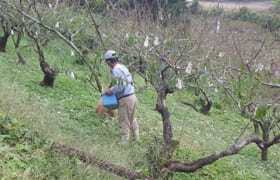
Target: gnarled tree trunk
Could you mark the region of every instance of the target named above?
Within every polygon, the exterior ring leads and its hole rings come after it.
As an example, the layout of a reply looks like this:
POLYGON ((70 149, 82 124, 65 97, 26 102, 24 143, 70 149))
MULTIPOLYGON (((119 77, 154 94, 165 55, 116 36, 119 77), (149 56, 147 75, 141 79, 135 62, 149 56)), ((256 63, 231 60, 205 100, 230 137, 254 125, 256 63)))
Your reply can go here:
MULTIPOLYGON (((261 157, 263 161, 267 161, 268 157, 268 147, 264 147, 262 150, 261 157)), ((270 141, 269 140, 269 132, 268 128, 265 128, 263 132, 263 140, 266 142, 270 141)))
POLYGON ((55 78, 55 74, 53 70, 50 68, 48 64, 45 60, 45 58, 42 50, 40 44, 40 42, 37 38, 35 41, 37 48, 37 49, 39 56, 41 70, 42 70, 45 76, 44 77, 43 81, 41 81, 40 85, 43 86, 49 87, 53 87, 54 82, 55 78))
POLYGON ((175 149, 179 143, 179 141, 175 140, 173 137, 172 129, 171 124, 169 117, 169 111, 166 105, 166 97, 169 92, 168 88, 164 87, 162 87, 157 90, 158 97, 156 107, 157 111, 161 114, 163 123, 163 136, 165 144, 165 154, 166 158, 171 158, 172 153, 175 149))
POLYGON ((43 55, 43 50, 41 48, 40 39, 35 37, 31 31, 26 30, 27 34, 33 39, 36 45, 38 55, 39 55, 40 66, 42 71, 43 71, 44 75, 45 75, 43 81, 40 82, 41 87, 42 86, 49 87, 53 87, 54 82, 55 78, 55 72, 50 68, 48 64, 45 60, 44 53, 43 55))
POLYGON ((49 67, 48 63, 47 63, 44 61, 40 61, 40 65, 41 69, 44 73, 45 76, 44 77, 43 81, 41 81, 40 85, 43 86, 49 87, 53 87, 54 82, 55 78, 55 74, 53 70, 49 67))

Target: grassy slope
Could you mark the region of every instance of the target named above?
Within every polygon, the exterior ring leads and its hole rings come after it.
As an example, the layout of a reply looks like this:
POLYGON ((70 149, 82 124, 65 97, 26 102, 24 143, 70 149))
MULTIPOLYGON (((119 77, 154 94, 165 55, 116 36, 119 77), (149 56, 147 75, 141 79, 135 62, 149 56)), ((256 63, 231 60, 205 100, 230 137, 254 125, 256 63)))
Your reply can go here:
MULTIPOLYGON (((136 77, 137 93, 139 104, 136 115, 140 126, 141 144, 131 143, 129 147, 117 145, 120 135, 116 119, 101 120, 96 118, 95 111, 95 105, 99 98, 99 93, 92 89, 84 78, 87 73, 87 67, 74 64, 74 57, 70 57, 68 51, 52 48, 45 51, 46 57, 51 66, 58 68, 60 72, 57 77, 54 88, 43 88, 38 85, 43 76, 40 70, 37 55, 29 48, 24 49, 24 56, 27 63, 24 67, 16 65, 17 59, 10 41, 6 53, 0 53, 0 112, 16 118, 31 131, 37 131, 43 136, 79 149, 114 163, 142 172, 148 171, 147 167, 146 154, 148 148, 153 141, 155 137, 161 138, 162 126, 160 115, 154 111, 156 96, 151 88, 143 89, 139 88, 144 85, 141 80, 136 77), (69 78, 69 71, 74 71, 79 77, 74 80, 69 78)), ((188 98, 184 92, 179 92, 167 98, 175 137, 180 139, 182 145, 174 152, 175 159, 194 160, 228 148, 247 121, 232 111, 226 110, 212 109, 211 114, 206 116, 195 112, 188 107, 184 107, 175 100, 179 98, 188 98)), ((278 171, 280 167, 279 158, 279 147, 273 147, 269 153, 269 162, 260 162, 260 153, 254 144, 243 149, 239 155, 224 158, 191 174, 177 173, 173 179, 280 179, 278 171)), ((72 157, 64 157, 56 153, 47 153, 42 150, 42 155, 38 155, 43 162, 33 161, 27 161, 30 169, 29 179, 56 177, 62 179, 122 179, 113 175, 81 163, 72 157), (36 169, 37 164, 41 165, 36 169)), ((156 154, 148 154, 150 159, 155 158, 156 154)), ((7 165, 0 161, 0 167, 7 165)), ((26 169, 25 165, 21 173, 26 169)), ((10 177, 14 177, 11 172, 10 177)))

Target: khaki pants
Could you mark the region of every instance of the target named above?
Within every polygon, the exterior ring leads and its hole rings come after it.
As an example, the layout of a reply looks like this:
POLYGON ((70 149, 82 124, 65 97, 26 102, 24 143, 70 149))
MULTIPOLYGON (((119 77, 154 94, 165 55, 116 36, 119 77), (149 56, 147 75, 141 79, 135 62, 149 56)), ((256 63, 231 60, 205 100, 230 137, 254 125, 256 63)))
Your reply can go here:
POLYGON ((138 103, 137 96, 134 94, 120 99, 119 100, 119 107, 118 111, 119 117, 118 116, 119 125, 123 141, 128 141, 129 139, 129 131, 131 130, 133 133, 137 141, 138 139, 139 141, 139 131, 137 122, 135 118, 134 117, 135 110, 138 103))

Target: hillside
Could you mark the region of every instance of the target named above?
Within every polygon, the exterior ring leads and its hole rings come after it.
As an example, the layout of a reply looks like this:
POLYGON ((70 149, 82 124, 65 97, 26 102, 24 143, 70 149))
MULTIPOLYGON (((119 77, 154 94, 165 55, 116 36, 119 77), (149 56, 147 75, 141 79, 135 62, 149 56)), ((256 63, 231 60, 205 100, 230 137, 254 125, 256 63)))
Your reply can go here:
MULTIPOLYGON (((62 28, 62 33, 73 33, 71 37, 78 36, 77 48, 89 42, 94 42, 91 48, 83 49, 88 58, 88 62, 83 62, 77 52, 55 34, 48 34, 46 29, 40 29, 43 33, 39 36, 50 38, 41 47, 46 61, 55 72, 54 87, 44 87, 39 84, 44 79, 36 47, 31 38, 25 34, 21 40, 20 49, 26 64, 19 64, 12 37, 10 36, 7 43, 6 52, 0 52, 0 179, 48 179, 123 180, 126 175, 121 176, 108 165, 113 165, 121 170, 131 171, 154 179, 193 180, 207 179, 211 180, 238 179, 275 180, 280 179, 280 147, 278 141, 268 149, 268 161, 263 161, 261 148, 255 142, 251 142, 236 154, 232 152, 245 143, 237 144, 249 136, 262 136, 255 133, 254 125, 251 121, 252 112, 241 113, 239 108, 250 100, 266 100, 271 104, 271 99, 261 99, 263 94, 275 97, 279 91, 258 88, 263 86, 254 75, 261 78, 261 71, 273 76, 266 64, 272 64, 271 60, 278 55, 278 46, 271 46, 274 35, 271 39, 267 32, 257 25, 239 21, 221 20, 222 25, 218 32, 215 25, 215 19, 192 14, 175 21, 164 24, 159 28, 145 18, 136 23, 132 16, 116 12, 103 26, 89 27, 88 15, 82 8, 77 15, 69 14, 75 18, 63 21, 69 23, 70 32, 62 28), (116 118, 98 118, 95 109, 101 95, 90 79, 94 73, 90 71, 87 63, 92 63, 99 71, 98 75, 104 86, 110 82, 110 70, 103 59, 103 49, 96 29, 104 32, 101 36, 111 48, 119 48, 121 63, 136 63, 137 55, 148 64, 143 68, 147 76, 134 73, 134 82, 139 103, 136 112, 136 116, 140 130, 140 142, 136 142, 133 138, 126 144, 121 144, 119 124, 116 118), (174 92, 168 94, 163 104, 167 106, 166 111, 170 120, 173 136, 181 143, 172 152, 171 157, 163 158, 166 148, 163 136, 163 117, 157 110, 158 95, 154 87, 162 82, 164 75, 184 79, 187 84, 184 88, 173 88, 174 92), (221 152, 221 158, 193 172, 176 172, 172 176, 164 170, 171 161, 193 162, 211 155, 214 157, 221 152), (203 101, 202 97, 206 91, 211 99, 211 110, 207 112, 185 105, 182 101, 189 102, 200 106, 203 101), (231 71, 228 79, 224 81, 226 70, 219 74, 218 70, 228 65, 240 68, 237 72, 231 71), (232 87, 232 96, 240 97, 240 103, 236 103, 225 92, 226 87, 232 87), (197 68, 197 74, 204 72, 205 76, 190 74, 180 63, 188 67, 193 65, 193 72, 197 68), (241 63, 255 55, 257 48, 257 54, 253 60, 255 64, 250 67, 241 63), (217 81, 227 84, 214 87, 210 77, 220 77, 217 81), (148 42, 159 37, 163 46, 156 49, 155 41, 148 42), (174 74, 173 69, 183 69, 183 73, 174 74), (165 56, 172 56, 169 64, 165 56), (176 68, 165 70, 174 64, 176 68), (145 77, 155 81, 149 83, 145 77), (262 70, 254 69, 256 64, 262 70), (164 56, 158 51, 167 52, 164 56), (261 52, 259 46, 266 50, 261 52), (147 29, 151 31, 145 35, 147 29), (156 51, 147 51, 154 48, 156 51), (174 47, 174 51, 168 51, 174 47), (194 76, 195 81, 190 80, 194 76), (198 91, 203 88, 207 90, 198 91)), ((276 123, 270 137, 279 133, 279 123, 276 123)), ((57 14, 59 21, 66 16, 65 6, 61 6, 64 14, 57 14)), ((268 76, 275 82, 280 83, 278 77, 268 76)), ((171 80, 167 87, 178 86, 171 80)), ((278 119, 270 113, 269 120, 278 119)), ((41 28, 41 25, 29 28, 41 28)), ((265 112, 254 113, 263 115, 265 112)), ((5 34, 0 30, 0 36, 5 34)))
MULTIPOLYGON (((161 137, 161 121, 158 113, 154 111, 155 96, 149 89, 143 90, 138 89, 139 107, 137 111, 137 118, 140 126, 141 144, 132 144, 128 147, 124 147, 117 144, 119 135, 118 126, 115 119, 100 120, 96 118, 95 105, 99 98, 99 93, 95 91, 86 83, 79 78, 72 80, 66 70, 58 75, 54 88, 44 88, 39 86, 39 82, 42 77, 35 54, 30 50, 25 52, 26 65, 20 66, 16 64, 14 51, 10 41, 8 51, 0 55, 0 85, 1 89, 0 96, 0 112, 5 114, 21 123, 31 132, 38 132, 41 137, 48 138, 79 149, 114 163, 143 172, 148 171, 147 161, 155 159, 157 154, 145 154, 155 139, 161 137)), ((195 112, 190 108, 180 105, 173 96, 168 98, 170 106, 171 118, 175 135, 182 142, 175 154, 179 158, 193 160, 212 153, 220 151, 227 147, 233 142, 238 130, 247 121, 234 113, 226 110, 213 109, 210 115, 206 116, 195 112)), ((35 141, 24 142, 25 148, 31 148, 30 150, 20 149, 11 145, 6 146, 7 150, 1 149, 0 156, 7 160, 7 152, 15 154, 8 160, 13 162, 12 166, 7 164, 8 161, 0 161, 3 170, 1 176, 8 178, 18 177, 26 175, 28 179, 49 178, 54 176, 65 179, 91 179, 95 177, 99 179, 120 179, 115 176, 103 172, 89 165, 81 163, 73 157, 65 157, 53 152, 48 152, 40 147, 33 149, 35 141)), ((244 148, 240 154, 222 159, 194 173, 188 174, 177 174, 173 179, 202 179, 275 179, 279 178, 278 170, 280 166, 278 159, 279 155, 279 146, 269 150, 269 161, 261 162, 258 149, 254 145, 244 148)), ((71 65, 67 62, 58 62, 58 66, 62 69, 73 71, 77 74, 82 74, 84 70, 80 67, 71 65)), ((53 50, 49 50, 47 54, 51 63, 56 63, 59 59, 53 50)), ((141 87, 141 80, 137 79, 137 86, 141 87)), ((5 142, 2 138, 1 143, 2 149, 5 142)))

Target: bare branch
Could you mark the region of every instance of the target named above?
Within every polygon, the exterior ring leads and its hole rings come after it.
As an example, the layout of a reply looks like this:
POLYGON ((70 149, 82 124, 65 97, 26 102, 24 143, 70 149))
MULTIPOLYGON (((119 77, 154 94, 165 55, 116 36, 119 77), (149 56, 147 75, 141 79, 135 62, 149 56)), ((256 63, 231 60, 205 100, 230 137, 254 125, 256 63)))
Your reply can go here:
POLYGON ((105 52, 107 50, 105 45, 103 39, 99 30, 99 26, 96 21, 91 11, 87 0, 85 0, 87 9, 88 9, 89 14, 94 26, 99 38, 105 52))
POLYGON ((184 101, 180 101, 184 104, 190 106, 197 112, 199 111, 195 106, 194 104, 184 101))
MULTIPOLYGON (((276 84, 264 82, 261 82, 263 85, 268 86, 272 88, 280 88, 280 84, 276 84)), ((259 80, 259 79, 258 78, 258 80, 259 80)))
POLYGON ((266 34, 266 35, 261 44, 261 45, 258 50, 254 56, 248 63, 248 64, 252 62, 253 60, 257 58, 257 57, 260 53, 262 49, 263 48, 265 43, 268 36, 268 34, 266 34))
POLYGON ((240 48, 237 46, 236 41, 235 39, 232 31, 229 32, 231 32, 231 36, 233 40, 233 44, 236 51, 237 52, 240 59, 243 63, 244 64, 246 64, 243 59, 240 51, 240 48))
POLYGON ((243 129, 236 139, 235 140, 233 145, 232 145, 233 147, 235 143, 236 144, 244 133, 251 123, 253 119, 251 119, 243 129))
POLYGON ((232 95, 229 89, 230 88, 228 88, 224 86, 225 87, 223 87, 225 91, 235 102, 238 106, 239 109, 242 113, 242 110, 240 106, 238 105, 240 104, 238 100, 232 95))

